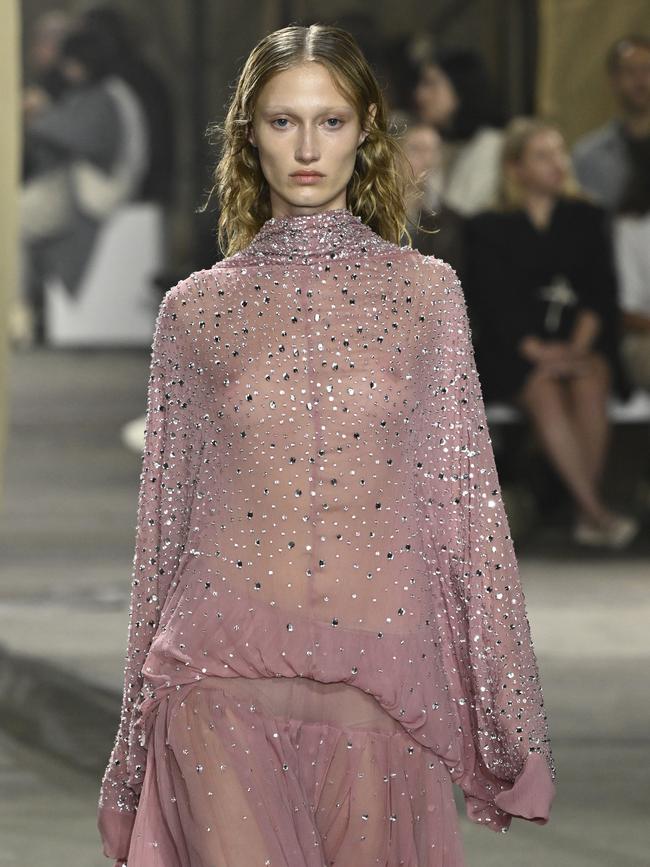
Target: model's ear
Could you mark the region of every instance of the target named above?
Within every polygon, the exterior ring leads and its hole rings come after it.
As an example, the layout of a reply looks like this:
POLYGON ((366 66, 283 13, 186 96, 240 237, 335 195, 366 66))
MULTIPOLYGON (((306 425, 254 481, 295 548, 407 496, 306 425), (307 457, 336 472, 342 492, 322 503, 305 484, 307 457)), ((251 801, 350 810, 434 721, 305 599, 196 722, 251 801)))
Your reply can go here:
POLYGON ((257 145, 255 137, 255 133, 252 122, 248 125, 248 133, 247 137, 249 142, 256 149, 257 145))
MULTIPOLYGON (((374 103, 369 106, 368 110, 368 114, 370 119, 374 120, 376 113, 377 107, 374 103)), ((359 140, 359 144, 363 143, 367 137, 368 133, 364 128, 360 135, 359 140)))

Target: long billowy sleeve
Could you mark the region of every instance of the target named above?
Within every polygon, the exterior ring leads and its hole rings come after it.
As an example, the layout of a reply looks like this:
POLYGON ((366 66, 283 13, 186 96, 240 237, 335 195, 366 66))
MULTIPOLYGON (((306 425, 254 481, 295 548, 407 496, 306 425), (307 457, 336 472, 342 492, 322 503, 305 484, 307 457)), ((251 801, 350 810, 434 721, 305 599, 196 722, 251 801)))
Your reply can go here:
POLYGON ((98 804, 97 823, 106 856, 115 859, 126 859, 145 768, 146 751, 134 732, 133 724, 144 697, 142 668, 160 620, 161 611, 175 575, 187 536, 192 501, 193 459, 197 451, 195 428, 192 422, 192 365, 187 348, 192 342, 182 327, 178 294, 173 288, 163 298, 156 321, 151 354, 144 451, 142 458, 137 515, 135 552, 133 561, 127 648, 125 660, 122 708, 115 743, 102 781, 98 804))
POLYGON ((434 618, 461 741, 460 760, 450 773, 464 792, 468 817, 495 830, 506 830, 515 815, 544 825, 555 793, 555 773, 538 670, 515 553, 502 499, 474 356, 464 294, 456 274, 449 264, 428 255, 424 260, 426 298, 420 319, 421 347, 418 353, 418 377, 424 377, 421 422, 415 456, 424 536, 433 567, 434 618))

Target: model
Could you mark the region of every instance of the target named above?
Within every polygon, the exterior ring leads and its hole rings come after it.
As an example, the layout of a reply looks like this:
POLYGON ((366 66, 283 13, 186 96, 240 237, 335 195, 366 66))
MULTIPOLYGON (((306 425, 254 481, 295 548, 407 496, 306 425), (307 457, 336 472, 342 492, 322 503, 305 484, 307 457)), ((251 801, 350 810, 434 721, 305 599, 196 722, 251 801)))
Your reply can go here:
POLYGON ((225 121, 223 149, 215 177, 223 260, 180 281, 162 300, 153 341, 121 722, 99 795, 98 823, 107 856, 134 867, 321 867, 332 864, 458 867, 464 863, 451 783, 463 788, 469 818, 497 831, 507 829, 514 815, 543 825, 548 819, 555 777, 535 653, 487 428, 461 285, 450 264, 400 244, 406 222, 399 143, 388 133, 383 93, 353 38, 342 28, 289 26, 262 39, 245 62, 225 121))

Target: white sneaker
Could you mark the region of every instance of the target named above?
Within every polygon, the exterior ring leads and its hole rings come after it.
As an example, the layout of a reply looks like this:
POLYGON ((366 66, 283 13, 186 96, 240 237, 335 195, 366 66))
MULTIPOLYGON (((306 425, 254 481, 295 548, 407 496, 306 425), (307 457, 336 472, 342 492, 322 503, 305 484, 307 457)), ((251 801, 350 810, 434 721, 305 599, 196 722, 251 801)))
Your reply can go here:
POLYGON ((580 544, 592 546, 602 546, 619 549, 628 545, 637 534, 640 528, 639 522, 634 518, 618 514, 607 527, 600 527, 581 521, 576 524, 573 535, 574 540, 580 544))

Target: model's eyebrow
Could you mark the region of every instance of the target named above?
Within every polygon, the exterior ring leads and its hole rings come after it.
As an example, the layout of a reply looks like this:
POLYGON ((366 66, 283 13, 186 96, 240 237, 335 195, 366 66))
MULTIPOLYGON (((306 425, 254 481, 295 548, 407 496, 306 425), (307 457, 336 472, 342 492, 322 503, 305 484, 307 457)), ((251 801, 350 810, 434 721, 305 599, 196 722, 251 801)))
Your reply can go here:
MULTIPOLYGON (((295 110, 287 106, 279 105, 271 105, 273 106, 268 106, 262 110, 262 114, 273 114, 277 113, 290 114, 295 114, 295 110)), ((325 106, 316 110, 315 114, 332 113, 345 113, 353 111, 352 107, 348 106, 325 106)))

